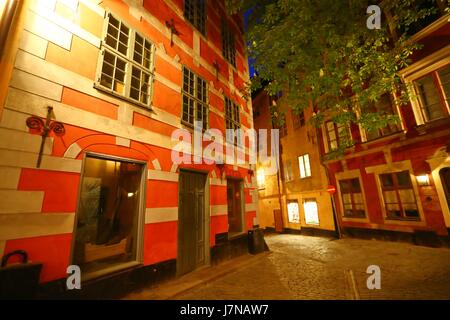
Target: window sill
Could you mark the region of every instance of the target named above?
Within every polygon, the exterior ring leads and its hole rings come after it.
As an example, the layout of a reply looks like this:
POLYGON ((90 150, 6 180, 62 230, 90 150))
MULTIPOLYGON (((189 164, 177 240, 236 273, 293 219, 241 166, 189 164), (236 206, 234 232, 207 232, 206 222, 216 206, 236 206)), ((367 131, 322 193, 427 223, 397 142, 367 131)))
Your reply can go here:
POLYGON ((345 222, 355 222, 364 223, 368 223, 369 221, 367 217, 355 217, 343 216, 342 219, 345 222))
POLYGON ((402 219, 390 218, 384 217, 384 222, 387 224, 395 225, 410 226, 426 226, 426 222, 422 220, 412 219, 402 219))
POLYGON ((86 282, 99 279, 100 278, 106 276, 110 276, 118 272, 122 272, 128 269, 130 269, 138 267, 142 265, 142 263, 135 261, 130 261, 132 262, 127 262, 115 265, 115 266, 110 267, 100 270, 85 274, 81 279, 81 282, 86 282))
POLYGON ((393 221, 410 222, 421 222, 419 218, 398 218, 388 217, 384 220, 389 221, 393 221))
MULTIPOLYGON (((194 125, 192 125, 186 122, 182 121, 181 122, 182 129, 185 129, 191 132, 192 133, 196 132, 195 131, 194 125)), ((208 128, 202 128, 202 133, 206 133, 205 132, 210 129, 208 128)), ((210 134, 204 137, 206 137, 211 138, 210 134)))
POLYGON ((124 96, 108 89, 102 86, 97 83, 94 83, 94 88, 104 93, 112 96, 116 98, 130 103, 139 107, 144 108, 147 110, 152 111, 151 104, 151 103, 148 105, 141 103, 135 100, 124 96))
POLYGON ((360 143, 363 145, 369 146, 369 145, 386 141, 393 138, 401 137, 406 133, 402 130, 386 135, 373 139, 362 142, 360 143))
POLYGON ((414 127, 418 132, 420 134, 425 134, 428 129, 432 129, 446 124, 450 124, 450 116, 446 116, 446 117, 433 120, 429 121, 425 123, 414 127))

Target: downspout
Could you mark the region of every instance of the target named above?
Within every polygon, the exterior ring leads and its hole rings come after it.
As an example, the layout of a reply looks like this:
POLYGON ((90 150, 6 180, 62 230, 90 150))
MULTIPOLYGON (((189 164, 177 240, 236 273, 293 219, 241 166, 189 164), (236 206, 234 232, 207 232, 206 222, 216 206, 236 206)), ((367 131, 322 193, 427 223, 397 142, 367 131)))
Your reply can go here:
MULTIPOLYGON (((281 160, 281 152, 282 148, 281 143, 281 139, 279 142, 279 150, 277 158, 276 156, 277 166, 277 184, 278 198, 280 209, 282 223, 282 227, 284 230, 283 210, 282 199, 280 181, 281 160)), ((273 129, 277 128, 274 126, 273 116, 274 115, 270 114, 271 118, 271 125, 272 129, 273 129)), ((276 105, 276 101, 271 98, 270 97, 271 102, 276 105)))
MULTIPOLYGON (((343 238, 342 237, 340 226, 338 220, 335 202, 334 195, 330 194, 331 201, 333 214, 333 219, 337 237, 339 239, 343 238)), ((321 155, 321 151, 319 142, 319 138, 321 137, 319 129, 316 129, 316 131, 318 139, 317 143, 318 153, 320 157, 320 163, 325 170, 325 172, 327 179, 327 184, 331 184, 329 169, 328 168, 324 163, 323 159, 321 155)))

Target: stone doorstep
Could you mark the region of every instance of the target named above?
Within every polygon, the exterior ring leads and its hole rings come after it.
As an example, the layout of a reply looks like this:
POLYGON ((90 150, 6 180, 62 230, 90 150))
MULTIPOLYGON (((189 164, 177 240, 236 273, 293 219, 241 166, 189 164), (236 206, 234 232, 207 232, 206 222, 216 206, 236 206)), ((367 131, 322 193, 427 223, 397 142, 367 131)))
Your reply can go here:
POLYGON ((257 255, 244 254, 244 255, 213 266, 206 266, 180 277, 155 286, 150 286, 139 291, 130 293, 122 298, 124 300, 170 300, 192 289, 208 283, 240 269, 255 263, 270 254, 270 252, 264 252, 257 255))

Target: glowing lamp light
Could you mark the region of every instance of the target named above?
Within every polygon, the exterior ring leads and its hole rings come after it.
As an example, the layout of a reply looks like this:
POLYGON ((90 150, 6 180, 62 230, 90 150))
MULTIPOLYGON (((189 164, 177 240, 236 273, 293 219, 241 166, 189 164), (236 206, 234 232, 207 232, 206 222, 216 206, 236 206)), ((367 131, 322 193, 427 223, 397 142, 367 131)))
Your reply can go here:
POLYGON ((264 169, 261 169, 257 170, 257 183, 258 187, 263 188, 265 185, 265 174, 264 169))
POLYGON ((134 195, 134 193, 128 193, 128 198, 132 198, 134 195))
POLYGON ((424 175, 420 175, 416 176, 417 181, 420 186, 429 186, 430 184, 430 182, 428 174, 422 174, 424 175))

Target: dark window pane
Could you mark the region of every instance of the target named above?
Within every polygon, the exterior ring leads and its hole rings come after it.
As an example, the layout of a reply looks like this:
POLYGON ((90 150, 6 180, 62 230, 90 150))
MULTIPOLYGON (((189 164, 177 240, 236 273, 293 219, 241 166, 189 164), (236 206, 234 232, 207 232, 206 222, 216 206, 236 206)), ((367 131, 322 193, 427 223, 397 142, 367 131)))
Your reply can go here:
POLYGON ((381 182, 383 187, 385 187, 389 188, 394 186, 393 178, 391 174, 384 174, 380 176, 381 182))
POLYGON ((184 0, 184 17, 193 25, 203 34, 205 34, 206 26, 206 11, 205 0, 184 0))
POLYGON ((407 188, 411 186, 411 182, 409 173, 408 171, 404 171, 404 172, 397 173, 398 186, 401 187, 407 187, 407 188))
POLYGON ((426 121, 429 121, 444 117, 445 115, 444 111, 437 88, 432 75, 428 75, 416 81, 415 84, 423 114, 426 121))

